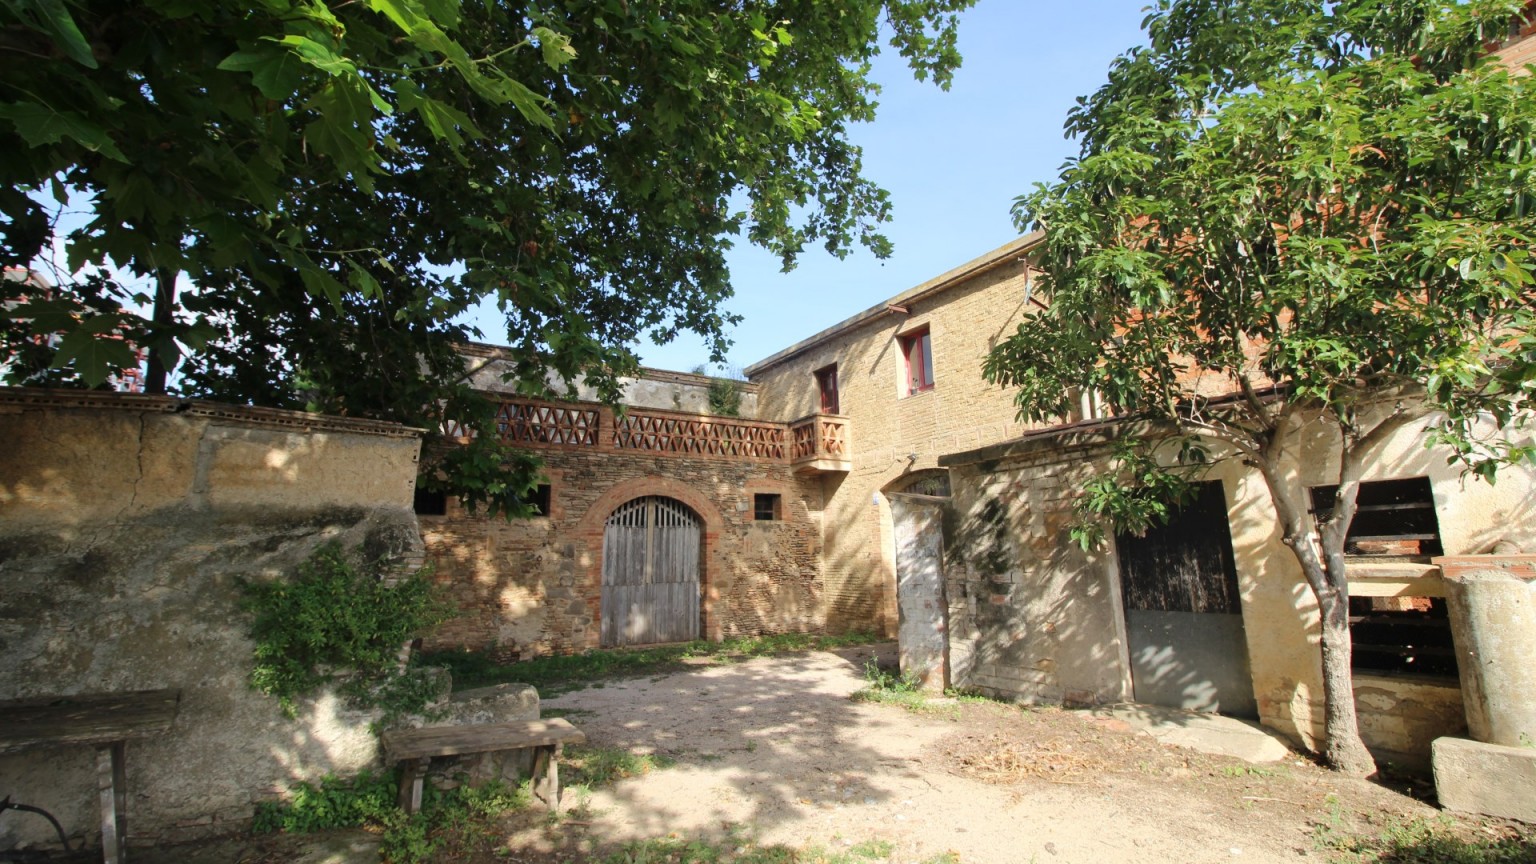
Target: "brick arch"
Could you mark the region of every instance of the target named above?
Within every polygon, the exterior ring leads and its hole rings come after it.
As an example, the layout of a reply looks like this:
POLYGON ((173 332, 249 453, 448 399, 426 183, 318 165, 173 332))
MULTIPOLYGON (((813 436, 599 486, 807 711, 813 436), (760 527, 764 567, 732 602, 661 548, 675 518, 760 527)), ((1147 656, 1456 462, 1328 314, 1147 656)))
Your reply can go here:
POLYGON ((724 636, 716 611, 718 597, 717 576, 725 571, 719 544, 720 533, 724 525, 724 518, 718 506, 691 486, 672 478, 658 475, 646 475, 617 483, 595 498, 577 524, 575 533, 577 541, 586 547, 580 574, 593 624, 590 639, 591 647, 597 647, 602 624, 600 610, 604 530, 607 519, 619 506, 636 498, 657 495, 675 499, 689 507, 702 520, 704 549, 700 559, 701 633, 705 639, 718 641, 724 636))
POLYGON ((594 500, 576 526, 578 532, 585 535, 594 531, 600 539, 606 519, 620 505, 639 497, 659 495, 676 499, 690 507, 703 520, 706 534, 717 534, 723 525, 723 516, 715 504, 692 487, 673 478, 656 475, 648 475, 619 482, 605 491, 594 500))

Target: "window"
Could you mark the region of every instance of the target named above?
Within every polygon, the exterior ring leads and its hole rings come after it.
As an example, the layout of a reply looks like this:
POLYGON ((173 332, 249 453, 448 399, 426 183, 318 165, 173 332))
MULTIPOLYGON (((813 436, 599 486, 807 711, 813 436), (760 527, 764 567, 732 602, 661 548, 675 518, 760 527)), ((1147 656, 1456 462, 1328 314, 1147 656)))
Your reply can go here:
MULTIPOLYGON (((1444 598, 1411 596, 1372 596, 1357 594, 1350 597, 1351 666, 1355 671, 1373 674, 1400 674, 1456 677, 1457 662, 1444 598)), ((1423 560, 1442 551, 1431 485, 1426 476, 1383 481, 1361 482, 1357 499, 1357 513, 1347 531, 1345 549, 1348 556, 1423 560)), ((1333 507, 1338 487, 1326 486, 1311 489, 1313 518, 1321 518, 1333 507)))
POLYGON ((820 397, 819 406, 820 413, 827 414, 840 414, 840 408, 838 390, 837 368, 835 364, 814 371, 820 397))
MULTIPOLYGON (((1361 482, 1357 498, 1357 511, 1346 536, 1346 553, 1350 555, 1373 556, 1432 556, 1442 554, 1431 486, 1427 476, 1394 480, 1361 482)), ((1322 486, 1311 489, 1313 518, 1322 518, 1334 505, 1338 486, 1322 486)))
POLYGON ((535 516, 548 516, 550 512, 551 496, 551 484, 539 484, 527 497, 525 501, 533 510, 535 516))
POLYGON ((934 385, 930 332, 926 327, 911 333, 900 335, 899 340, 905 364, 907 385, 906 392, 909 395, 932 389, 934 385))
POLYGON ((415 491, 413 506, 414 511, 417 515, 434 516, 445 516, 447 496, 445 492, 424 490, 418 487, 415 491))
POLYGON ((754 521, 778 521, 781 517, 781 498, 780 494, 755 493, 753 497, 754 521))

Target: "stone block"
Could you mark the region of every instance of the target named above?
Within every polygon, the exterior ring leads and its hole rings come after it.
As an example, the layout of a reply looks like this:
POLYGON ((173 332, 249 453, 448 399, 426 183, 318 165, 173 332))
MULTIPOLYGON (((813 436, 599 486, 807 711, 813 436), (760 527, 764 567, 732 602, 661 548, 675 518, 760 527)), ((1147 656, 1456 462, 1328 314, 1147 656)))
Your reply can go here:
POLYGON ((1503 746, 1443 736, 1432 743, 1432 757, 1435 785, 1441 805, 1447 809, 1536 823, 1536 748, 1503 746))
POLYGON ((449 716, 435 725, 445 725, 495 723, 539 719, 540 713, 539 697, 536 689, 530 685, 517 683, 508 683, 454 693, 444 707, 449 716))

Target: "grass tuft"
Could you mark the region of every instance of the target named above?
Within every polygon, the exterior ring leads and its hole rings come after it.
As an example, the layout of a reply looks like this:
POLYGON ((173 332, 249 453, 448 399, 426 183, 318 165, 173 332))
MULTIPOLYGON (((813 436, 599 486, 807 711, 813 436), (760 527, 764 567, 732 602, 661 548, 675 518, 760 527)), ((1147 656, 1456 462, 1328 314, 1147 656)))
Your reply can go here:
POLYGON ((1455 830, 1455 823, 1447 818, 1435 820, 1420 819, 1388 822, 1377 834, 1355 834, 1343 828, 1336 817, 1314 828, 1314 840, 1334 864, 1528 864, 1536 860, 1536 836, 1509 829, 1493 830, 1491 834, 1468 836, 1467 832, 1455 830))
POLYGON ((552 696, 589 686, 607 679, 638 677, 669 673, 705 665, 716 665, 799 651, 835 649, 875 643, 883 640, 873 634, 861 633, 831 636, 795 633, 730 639, 719 642, 697 641, 649 648, 592 650, 572 655, 554 655, 504 665, 486 653, 458 650, 419 652, 412 660, 417 665, 447 667, 451 672, 455 689, 461 690, 503 683, 527 683, 537 688, 542 696, 552 696))

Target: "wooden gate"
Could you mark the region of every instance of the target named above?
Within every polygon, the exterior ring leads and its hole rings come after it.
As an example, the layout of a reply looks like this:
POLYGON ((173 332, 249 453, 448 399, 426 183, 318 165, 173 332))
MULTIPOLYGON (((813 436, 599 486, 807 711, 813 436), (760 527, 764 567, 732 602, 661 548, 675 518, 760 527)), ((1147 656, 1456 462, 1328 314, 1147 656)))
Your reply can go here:
POLYGON ((652 496, 632 500, 616 509, 606 521, 601 596, 601 644, 606 647, 695 640, 699 635, 700 616, 699 565, 702 530, 700 519, 682 503, 666 497, 652 496))

